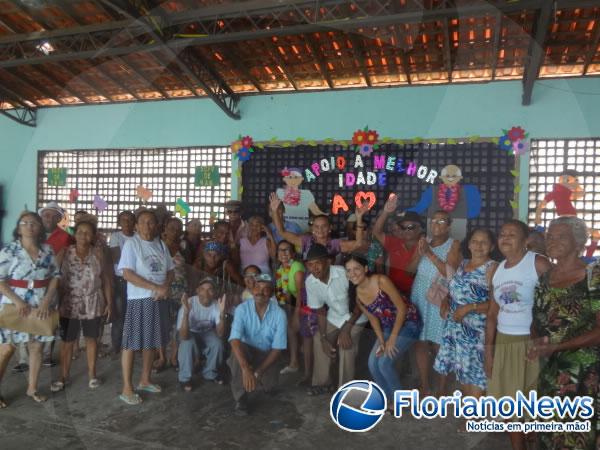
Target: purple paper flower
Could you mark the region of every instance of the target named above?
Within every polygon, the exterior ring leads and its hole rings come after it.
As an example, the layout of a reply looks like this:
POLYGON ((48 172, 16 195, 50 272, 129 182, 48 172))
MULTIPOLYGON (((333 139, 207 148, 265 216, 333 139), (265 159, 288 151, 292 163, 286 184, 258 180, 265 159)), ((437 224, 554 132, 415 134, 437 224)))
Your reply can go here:
POLYGON ((359 151, 362 157, 363 156, 368 156, 372 153, 373 149, 373 145, 367 144, 363 144, 359 145, 359 151))
POLYGON ((529 146, 527 141, 519 140, 518 140, 513 143, 512 148, 514 152, 515 155, 519 155, 523 154, 527 152, 529 146))

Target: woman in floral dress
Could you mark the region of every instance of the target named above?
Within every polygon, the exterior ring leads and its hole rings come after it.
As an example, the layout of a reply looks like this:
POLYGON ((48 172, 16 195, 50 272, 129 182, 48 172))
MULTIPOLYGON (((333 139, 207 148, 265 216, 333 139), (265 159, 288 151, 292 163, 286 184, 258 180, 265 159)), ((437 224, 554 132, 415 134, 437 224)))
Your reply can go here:
POLYGON ((441 306, 442 317, 448 316, 440 348, 434 364, 434 370, 443 375, 454 373, 458 382, 462 385, 463 395, 480 396, 486 390, 487 382, 484 367, 484 353, 486 314, 489 304, 490 285, 497 263, 490 258, 496 244, 495 235, 488 229, 475 229, 468 240, 468 258, 463 261, 450 281, 449 288, 450 300, 441 306))
MULTIPOLYGON (((579 259, 588 237, 584 220, 571 216, 564 216, 551 221, 546 237, 547 255, 557 261, 555 267, 542 276, 536 289, 533 313, 533 325, 536 341, 529 353, 530 358, 540 357, 541 367, 538 388, 538 395, 566 397, 589 396, 599 401, 600 339, 600 271, 598 265, 588 267, 579 259)), ((597 414, 591 418, 591 432, 549 433, 539 433, 540 449, 592 450, 599 447, 598 419, 597 414)), ((575 421, 568 416, 563 419, 556 417, 551 420, 575 421)))
MULTIPOLYGON (((14 304, 22 316, 33 314, 42 319, 48 318, 51 303, 54 298, 60 274, 52 249, 44 243, 45 236, 42 221, 39 215, 33 212, 24 212, 19 218, 13 234, 15 240, 0 250, 0 294, 2 294, 1 304, 14 304)), ((37 392, 39 374, 42 361, 42 343, 54 341, 54 336, 37 336, 13 330, 0 328, 0 381, 18 343, 27 343, 29 351, 29 375, 27 395, 37 402, 44 402, 47 398, 37 392)), ((0 394, 0 409, 6 408, 7 404, 0 394)))
POLYGON ((98 353, 98 337, 100 336, 103 316, 110 318, 112 302, 111 295, 111 272, 104 270, 104 255, 101 247, 95 247, 97 231, 95 223, 84 220, 75 223, 74 232, 76 244, 69 247, 65 253, 61 269, 63 277, 61 287, 62 294, 59 308, 60 316, 60 333, 62 341, 60 349, 60 358, 61 374, 59 379, 51 384, 51 391, 56 392, 63 390, 69 377, 74 347, 79 340, 80 329, 85 337, 88 368, 88 386, 92 389, 99 387, 100 382, 96 375, 96 364, 98 353))

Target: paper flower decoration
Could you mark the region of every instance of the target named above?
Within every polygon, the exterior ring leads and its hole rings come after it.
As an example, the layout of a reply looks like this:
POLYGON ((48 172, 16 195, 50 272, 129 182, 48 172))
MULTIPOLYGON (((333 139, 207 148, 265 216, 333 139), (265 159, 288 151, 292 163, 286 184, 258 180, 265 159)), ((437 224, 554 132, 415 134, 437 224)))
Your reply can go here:
POLYGON ((240 161, 244 162, 249 160, 251 156, 251 150, 247 148, 243 147, 238 151, 237 156, 237 157, 240 161))
POLYGON ((507 132, 509 133, 506 133, 509 139, 514 142, 525 139, 526 135, 525 130, 520 127, 513 127, 507 132))
POLYGON ((108 203, 100 196, 96 194, 94 197, 93 201, 93 205, 97 210, 99 212, 103 211, 108 207, 108 203))
POLYGON ((353 135, 352 139, 352 143, 355 145, 360 145, 366 142, 367 142, 367 134, 365 131, 361 130, 357 130, 353 135))
POLYGON ((287 168, 282 169, 280 173, 282 177, 285 177, 290 175, 291 174, 290 170, 286 167, 287 168))
POLYGON ((374 130, 368 130, 366 134, 366 141, 368 144, 373 145, 377 143, 378 139, 378 133, 374 130))
POLYGON ((242 147, 248 148, 252 147, 253 143, 253 139, 249 136, 246 136, 241 139, 241 143, 242 147))
POLYGON ((512 148, 515 155, 520 155, 526 153, 529 147, 528 142, 523 140, 518 140, 518 141, 512 143, 512 148))
POLYGON ((69 195, 69 201, 72 203, 76 202, 80 194, 78 190, 76 189, 71 189, 69 195))
POLYGON ((373 149, 373 145, 371 144, 363 144, 359 146, 359 152, 361 156, 368 156, 372 153, 373 149))
POLYGON ((232 153, 236 154, 242 147, 242 143, 241 140, 235 140, 231 145, 231 149, 232 153))
POLYGON ((191 209, 188 203, 183 200, 182 198, 178 198, 176 201, 175 208, 176 212, 182 217, 186 217, 189 213, 191 209))
POLYGON ((152 197, 153 193, 150 189, 147 188, 142 185, 139 185, 136 190, 137 196, 139 198, 143 201, 148 202, 151 197, 152 197))
POLYGON ((502 150, 508 151, 512 150, 513 146, 513 144, 511 140, 508 136, 509 135, 504 135, 499 138, 498 144, 499 146, 502 150))

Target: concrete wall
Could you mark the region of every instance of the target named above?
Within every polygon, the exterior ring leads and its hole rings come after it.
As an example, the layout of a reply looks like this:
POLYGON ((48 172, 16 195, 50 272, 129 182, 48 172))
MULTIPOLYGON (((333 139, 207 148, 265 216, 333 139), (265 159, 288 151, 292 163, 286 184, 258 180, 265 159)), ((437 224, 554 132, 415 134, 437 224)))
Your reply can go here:
MULTIPOLYGON (((108 105, 52 108, 39 111, 37 128, 31 130, 0 115, 1 156, 0 183, 5 187, 4 198, 8 213, 4 220, 3 235, 5 240, 25 202, 31 209, 35 204, 37 151, 44 150, 210 145, 227 145, 240 133, 252 135, 255 140, 281 139, 349 139, 355 129, 368 125, 384 136, 399 138, 432 138, 478 136, 498 136, 502 128, 520 124, 530 133, 530 137, 585 137, 600 136, 600 78, 563 80, 545 80, 536 84, 532 106, 521 107, 521 81, 482 84, 431 86, 293 94, 281 94, 244 97, 240 104, 242 121, 231 120, 211 101, 206 99, 108 105)), ((524 157, 521 172, 526 175, 527 161, 524 157)), ((522 200, 526 198, 526 189, 522 190, 522 200)))

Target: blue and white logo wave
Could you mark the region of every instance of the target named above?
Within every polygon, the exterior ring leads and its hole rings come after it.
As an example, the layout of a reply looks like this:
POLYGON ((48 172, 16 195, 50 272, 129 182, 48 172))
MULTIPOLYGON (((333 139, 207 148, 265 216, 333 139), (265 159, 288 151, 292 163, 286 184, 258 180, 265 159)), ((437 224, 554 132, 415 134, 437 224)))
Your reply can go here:
POLYGON ((344 430, 352 432, 366 432, 373 428, 381 419, 385 413, 387 405, 386 397, 382 390, 376 383, 365 380, 356 380, 345 384, 335 393, 330 402, 330 414, 332 419, 338 426, 344 430))

